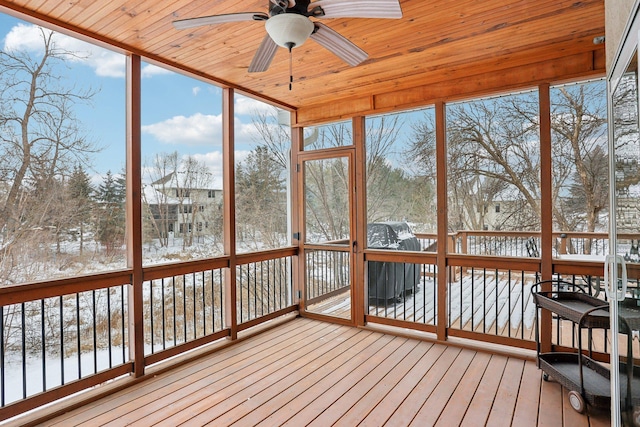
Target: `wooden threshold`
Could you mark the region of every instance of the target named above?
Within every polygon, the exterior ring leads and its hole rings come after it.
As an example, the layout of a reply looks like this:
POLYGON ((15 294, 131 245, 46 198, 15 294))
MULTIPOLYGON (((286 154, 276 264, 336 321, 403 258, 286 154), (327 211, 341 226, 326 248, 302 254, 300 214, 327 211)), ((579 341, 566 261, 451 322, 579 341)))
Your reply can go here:
POLYGON ((94 425, 235 426, 328 426, 381 425, 396 426, 511 425, 600 426, 609 425, 609 411, 590 409, 590 414, 580 415, 568 405, 566 391, 555 381, 544 382, 534 362, 520 358, 438 343, 366 329, 338 325, 305 318, 298 318, 182 365, 40 424, 44 426, 94 425))

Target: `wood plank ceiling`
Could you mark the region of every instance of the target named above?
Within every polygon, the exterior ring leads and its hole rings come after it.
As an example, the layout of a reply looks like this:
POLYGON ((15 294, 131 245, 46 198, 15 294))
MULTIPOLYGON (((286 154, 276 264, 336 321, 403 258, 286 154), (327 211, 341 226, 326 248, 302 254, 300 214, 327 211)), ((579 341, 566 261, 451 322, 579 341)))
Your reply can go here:
POLYGON ((514 87, 547 80, 557 80, 604 74, 604 46, 593 44, 594 37, 604 36, 604 0, 457 0, 400 0, 403 15, 401 19, 326 19, 322 22, 338 31, 367 52, 370 58, 357 67, 351 67, 311 40, 293 51, 294 90, 288 90, 289 58, 285 49, 279 48, 269 70, 262 73, 248 73, 247 68, 265 33, 263 22, 239 22, 181 30, 173 29, 172 20, 224 13, 268 11, 268 0, 173 0, 169 1, 147 0, 0 0, 0 5, 72 29, 158 61, 179 66, 248 93, 259 94, 290 108, 308 112, 305 120, 312 121, 325 117, 347 115, 352 112, 392 108, 422 101, 449 98, 471 93, 514 87))

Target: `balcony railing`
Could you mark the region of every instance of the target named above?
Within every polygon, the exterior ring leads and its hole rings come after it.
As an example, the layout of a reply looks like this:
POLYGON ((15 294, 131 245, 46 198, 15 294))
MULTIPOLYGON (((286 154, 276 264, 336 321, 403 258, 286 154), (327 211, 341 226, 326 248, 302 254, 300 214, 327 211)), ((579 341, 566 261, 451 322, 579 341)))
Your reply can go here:
MULTIPOLYGON (((130 335, 134 332, 129 326, 133 296, 130 271, 112 273, 4 288, 0 288, 3 303, 0 307, 0 414, 0 420, 9 418, 57 399, 134 372, 133 349, 129 347, 130 335)), ((147 366, 232 334, 232 329, 240 330, 297 309, 292 303, 291 258, 298 252, 294 247, 255 254, 245 254, 236 258, 236 320, 229 318, 226 278, 229 273, 229 258, 223 257, 217 259, 148 267, 143 270, 141 313, 142 325, 140 339, 143 343, 144 360, 138 363, 147 366)))
POLYGON ((65 389, 69 394, 133 372, 133 364, 129 357, 128 294, 130 274, 119 272, 60 281, 2 288, 3 303, 0 310, 0 402, 2 407, 12 408, 1 415, 3 419, 37 406, 55 397, 58 390, 65 389))
POLYGON ((292 305, 292 256, 259 259, 238 265, 236 277, 237 301, 237 324, 245 324, 276 313, 292 305))
MULTIPOLYGON (((59 398, 136 371, 139 365, 147 366, 238 332, 297 309, 295 290, 303 290, 293 279, 303 277, 306 303, 329 301, 331 297, 345 292, 352 301, 362 301, 366 321, 404 327, 432 333, 447 331, 445 335, 534 349, 534 308, 529 289, 541 277, 542 259, 527 252, 526 245, 531 242, 540 247, 538 233, 464 232, 448 236, 445 270, 439 272, 438 244, 433 235, 418 235, 422 243, 423 252, 406 252, 387 250, 365 250, 364 295, 354 295, 356 287, 351 286, 353 254, 350 247, 309 247, 302 256, 307 269, 297 274, 298 248, 290 248, 184 263, 144 268, 140 288, 134 293, 132 270, 0 289, 2 295, 0 337, 0 419, 11 417, 59 398), (128 346, 134 333, 142 334, 134 339, 143 342, 143 361, 135 361, 136 350, 128 346), (142 308, 140 333, 128 328, 137 305, 142 308), (136 293, 142 300, 135 304, 136 293)), ((553 275, 586 286, 592 294, 604 299, 601 289, 603 267, 602 258, 609 242, 603 234, 578 233, 554 233, 553 275), (564 258, 565 254, 581 255, 580 259, 564 258)), ((557 349, 575 350, 576 345, 576 327, 565 320, 553 318, 550 341, 557 349)), ((591 346, 604 360, 607 356, 609 337, 602 333, 591 336, 591 346)), ((342 308, 327 306, 323 313, 342 308)))
MULTIPOLYGON (((539 255, 540 241, 540 233, 534 232, 490 231, 459 231, 450 235, 448 245, 451 252, 474 255, 489 255, 515 257, 535 257, 539 255)), ((584 255, 603 256, 608 253, 608 234, 599 232, 586 233, 576 232, 553 232, 553 247, 554 255, 584 255)), ((417 233, 418 240, 429 242, 433 235, 417 233)), ((423 246, 423 250, 427 250, 427 246, 423 246)))
POLYGON ((224 305, 223 267, 211 269, 194 271, 145 281, 143 284, 144 308, 145 355, 153 354, 212 334, 221 331, 225 328, 224 305))
POLYGON ((322 248, 314 248, 305 250, 306 264, 306 300, 310 303, 318 302, 344 290, 350 288, 350 252, 346 249, 338 247, 334 248, 324 247, 322 248))

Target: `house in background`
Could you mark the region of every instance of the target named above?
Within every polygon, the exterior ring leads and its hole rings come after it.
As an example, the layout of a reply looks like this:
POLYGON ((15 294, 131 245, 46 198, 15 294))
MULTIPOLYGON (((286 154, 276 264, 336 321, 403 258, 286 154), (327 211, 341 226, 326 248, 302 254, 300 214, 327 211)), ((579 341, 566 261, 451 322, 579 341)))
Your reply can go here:
POLYGON ((212 233, 215 221, 221 222, 222 190, 213 188, 186 188, 180 184, 176 173, 171 173, 162 178, 144 186, 143 197, 150 214, 149 218, 150 222, 149 226, 155 234, 154 238, 163 239, 192 235, 196 239, 212 233))

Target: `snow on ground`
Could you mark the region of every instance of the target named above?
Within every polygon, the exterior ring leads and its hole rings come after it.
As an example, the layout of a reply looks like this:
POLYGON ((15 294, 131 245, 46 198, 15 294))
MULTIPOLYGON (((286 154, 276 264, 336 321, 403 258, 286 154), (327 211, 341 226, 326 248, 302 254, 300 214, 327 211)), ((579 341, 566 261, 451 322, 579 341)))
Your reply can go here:
MULTIPOLYGON (((41 355, 27 355, 23 378, 23 364, 22 357, 18 354, 11 355, 5 358, 4 365, 4 404, 10 403, 43 391, 51 389, 64 383, 68 383, 79 378, 79 373, 84 377, 96 372, 102 371, 109 368, 109 349, 100 349, 96 352, 94 360, 94 353, 83 353, 79 358, 77 353, 61 360, 59 356, 46 355, 44 364, 41 355), (26 391, 24 386, 26 382, 26 391)), ((117 366, 128 360, 128 351, 126 347, 123 358, 123 347, 111 347, 111 366, 117 366)))

